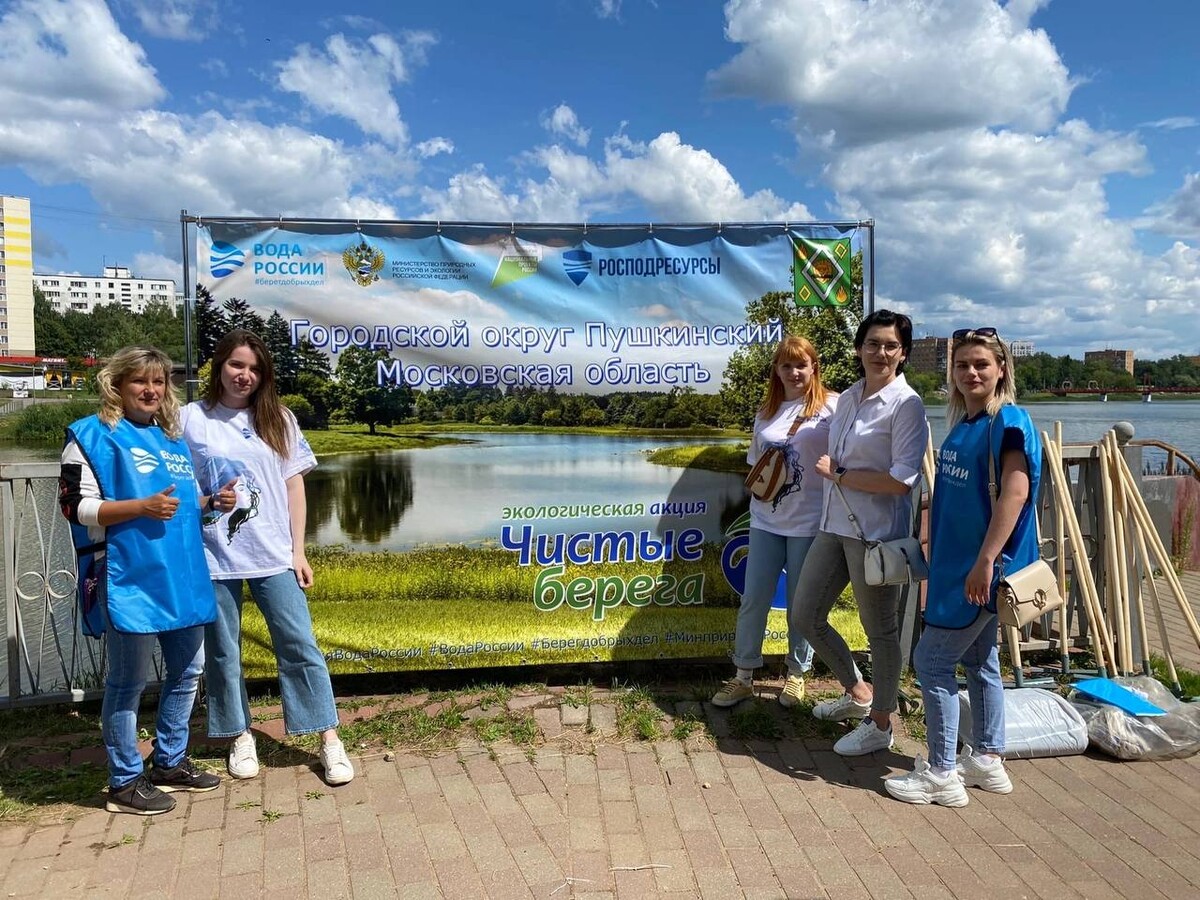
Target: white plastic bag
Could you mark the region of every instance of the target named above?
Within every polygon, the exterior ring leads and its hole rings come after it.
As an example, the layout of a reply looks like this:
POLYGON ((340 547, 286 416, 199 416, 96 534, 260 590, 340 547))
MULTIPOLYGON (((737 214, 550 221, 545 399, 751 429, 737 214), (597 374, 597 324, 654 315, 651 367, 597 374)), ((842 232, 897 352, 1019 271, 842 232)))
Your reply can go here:
POLYGON ((1094 702, 1077 693, 1072 696, 1073 703, 1085 719, 1089 740, 1099 749, 1122 760, 1159 760, 1189 757, 1200 750, 1200 703, 1181 703, 1161 682, 1147 676, 1116 677, 1111 680, 1129 689, 1166 712, 1163 716, 1134 716, 1110 704, 1094 702))
MULTIPOLYGON (((1004 756, 1008 758, 1034 758, 1081 754, 1088 747, 1088 729, 1081 715, 1070 702, 1055 692, 1036 688, 1004 689, 1005 705, 1005 745, 1004 756)), ((959 692, 960 715, 959 738, 963 744, 975 747, 970 700, 966 689, 959 692)))

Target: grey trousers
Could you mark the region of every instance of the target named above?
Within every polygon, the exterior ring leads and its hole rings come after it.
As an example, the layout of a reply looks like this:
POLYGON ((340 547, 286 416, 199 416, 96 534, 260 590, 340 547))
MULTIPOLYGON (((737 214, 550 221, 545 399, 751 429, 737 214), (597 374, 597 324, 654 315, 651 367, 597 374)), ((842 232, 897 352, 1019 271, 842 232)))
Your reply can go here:
POLYGON ((864 581, 864 548, 860 539, 819 532, 806 557, 791 607, 789 627, 803 636, 848 692, 859 681, 860 675, 845 640, 828 622, 829 613, 846 585, 851 584, 864 630, 868 638, 872 663, 873 711, 890 713, 896 709, 901 670, 901 657, 898 614, 901 585, 869 586, 864 581))

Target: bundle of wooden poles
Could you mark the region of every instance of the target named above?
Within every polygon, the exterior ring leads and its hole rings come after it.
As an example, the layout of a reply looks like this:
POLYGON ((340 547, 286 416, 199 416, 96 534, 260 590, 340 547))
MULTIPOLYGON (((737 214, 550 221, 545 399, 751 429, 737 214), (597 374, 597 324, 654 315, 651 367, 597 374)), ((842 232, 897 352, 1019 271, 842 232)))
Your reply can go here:
MULTIPOLYGON (((1153 523, 1148 508, 1118 442, 1116 431, 1111 429, 1090 450, 1098 469, 1100 490, 1091 510, 1095 527, 1086 535, 1080 523, 1068 466, 1064 461, 1061 423, 1055 423, 1054 437, 1042 431, 1044 453, 1041 531, 1044 548, 1053 547, 1053 556, 1043 554, 1056 570, 1060 591, 1069 602, 1037 624, 1045 637, 1056 629, 1064 675, 1069 673, 1068 645, 1072 641, 1069 614, 1076 612, 1076 635, 1087 634, 1100 676, 1150 674, 1150 650, 1147 623, 1147 605, 1153 617, 1168 675, 1177 694, 1181 692, 1163 612, 1164 603, 1175 602, 1194 640, 1200 648, 1200 630, 1170 556, 1153 523)), ((1025 637, 1014 628, 1005 629, 1015 671, 1021 672, 1020 647, 1025 637)), ((927 485, 933 485, 936 468, 931 442, 923 465, 927 485)))

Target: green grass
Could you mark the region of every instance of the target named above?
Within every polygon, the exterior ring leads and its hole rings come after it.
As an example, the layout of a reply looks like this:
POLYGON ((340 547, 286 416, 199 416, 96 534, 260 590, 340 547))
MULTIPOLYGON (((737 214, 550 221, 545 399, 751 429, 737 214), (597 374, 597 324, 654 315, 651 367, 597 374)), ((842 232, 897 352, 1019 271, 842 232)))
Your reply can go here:
POLYGON ((658 449, 647 455, 647 461, 659 465, 743 474, 750 469, 746 461, 747 444, 743 442, 737 444, 676 446, 658 449))
POLYGON ((537 740, 538 734, 536 722, 532 714, 528 712, 514 712, 508 711, 497 716, 474 719, 471 724, 476 735, 483 744, 490 744, 506 739, 519 746, 532 747, 537 740))
POLYGON ((0 768, 0 821, 20 820, 33 814, 38 808, 61 803, 92 806, 107 783, 108 777, 105 768, 89 764, 53 768, 32 767, 13 769, 5 765, 0 768))
POLYGON ((732 737, 742 740, 776 740, 784 735, 780 713, 783 709, 777 702, 754 698, 737 705, 730 714, 729 721, 730 733, 732 737))
MULTIPOLYGON (((1200 698, 1200 674, 1180 667, 1176 666, 1176 673, 1179 679, 1183 697, 1188 698, 1200 698)), ((1151 666, 1152 674, 1161 682, 1173 691, 1173 685, 1170 679, 1165 659, 1157 655, 1151 655, 1151 666)))
POLYGON ((664 714, 654 694, 642 687, 632 686, 617 697, 617 726, 619 734, 645 741, 655 741, 663 736, 660 724, 664 718, 664 714))
POLYGON ((316 456, 322 456, 341 453, 355 453, 407 449, 424 449, 448 444, 461 443, 465 441, 449 437, 440 437, 414 431, 398 433, 393 429, 378 428, 376 435, 371 435, 366 426, 346 425, 323 430, 305 430, 304 434, 316 456))

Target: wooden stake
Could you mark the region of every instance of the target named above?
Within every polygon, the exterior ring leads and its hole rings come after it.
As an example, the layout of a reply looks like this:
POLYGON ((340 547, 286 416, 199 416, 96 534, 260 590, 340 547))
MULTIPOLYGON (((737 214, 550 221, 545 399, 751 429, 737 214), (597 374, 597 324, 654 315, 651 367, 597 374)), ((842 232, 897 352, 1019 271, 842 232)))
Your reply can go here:
POLYGON ((1102 676, 1108 676, 1107 660, 1113 659, 1112 639, 1108 632, 1096 592, 1096 588, 1087 557, 1086 548, 1072 501, 1062 458, 1058 449, 1048 438, 1046 433, 1042 432, 1043 443, 1051 458, 1051 481, 1058 504, 1057 508, 1062 514, 1074 561, 1074 576, 1080 585, 1080 593, 1084 600, 1085 612, 1090 622, 1090 635, 1098 670, 1102 676))
POLYGON ((1109 629, 1115 637, 1116 657, 1114 661, 1115 671, 1120 674, 1129 674, 1131 667, 1131 658, 1127 661, 1129 648, 1125 639, 1123 598, 1117 562, 1118 555, 1116 526, 1114 512, 1115 501, 1107 439, 1106 435, 1096 446, 1101 488, 1100 507, 1103 515, 1104 581, 1104 608, 1109 629))
MULTIPOLYGON (((1069 597, 1066 587, 1066 543, 1063 517, 1056 505, 1052 504, 1054 509, 1056 561, 1055 567, 1060 594, 1065 598, 1069 597)), ((1065 676, 1069 671, 1068 633, 1068 603, 1064 603, 1059 609, 1058 620, 1060 647, 1060 663, 1062 672, 1065 676)), ((1062 422, 1057 420, 1054 424, 1054 442, 1060 455, 1062 443, 1062 422)), ((1049 467, 1053 465, 1044 448, 1043 454, 1046 459, 1045 468, 1049 477, 1049 467)))
POLYGON ((1136 550, 1140 557, 1143 578, 1150 592, 1164 657, 1176 696, 1182 696, 1182 688, 1178 678, 1170 646, 1170 641, 1161 607, 1161 601, 1157 585, 1153 576, 1153 564, 1140 528, 1135 523, 1133 528, 1136 550))
POLYGON ((1174 570, 1172 562, 1153 524, 1144 500, 1136 487, 1136 482, 1123 457, 1120 461, 1122 474, 1127 483, 1132 486, 1131 495, 1133 500, 1132 509, 1144 535, 1148 537, 1150 548, 1158 558, 1159 566, 1173 593, 1181 613, 1188 624, 1198 648, 1200 648, 1200 627, 1188 603, 1185 592, 1174 570))

